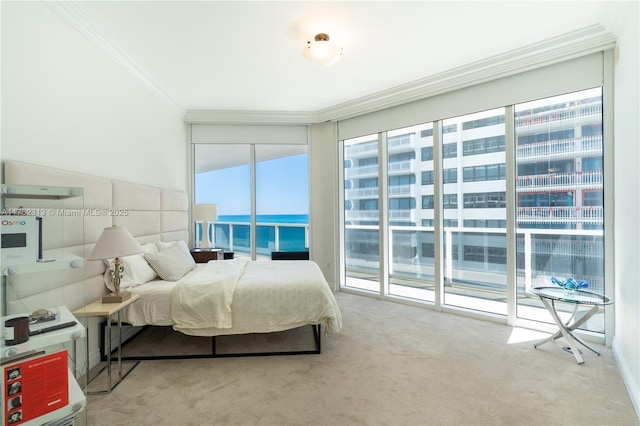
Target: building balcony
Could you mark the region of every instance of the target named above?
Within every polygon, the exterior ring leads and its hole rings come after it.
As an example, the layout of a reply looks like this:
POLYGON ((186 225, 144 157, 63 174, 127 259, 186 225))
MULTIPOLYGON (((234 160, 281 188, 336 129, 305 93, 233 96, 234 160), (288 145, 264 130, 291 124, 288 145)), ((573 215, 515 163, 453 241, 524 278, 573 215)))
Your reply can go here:
POLYGON ((602 119, 602 105, 598 103, 590 105, 584 105, 578 108, 543 112, 535 116, 517 117, 515 121, 516 132, 519 134, 533 134, 545 131, 552 131, 578 127, 587 124, 600 123, 602 119))
POLYGON ((345 148, 345 158, 361 158, 366 157, 377 156, 378 148, 377 139, 367 143, 361 143, 350 145, 345 148))
POLYGON ((518 193, 529 192, 542 192, 571 190, 580 189, 585 190, 589 189, 598 190, 603 190, 603 173, 600 169, 595 171, 590 171, 567 173, 561 173, 534 175, 518 176, 516 179, 516 190, 518 193))
POLYGON ((375 199, 377 199, 379 194, 379 187, 373 187, 371 188, 358 188, 345 190, 345 198, 348 200, 375 199))
POLYGON ((603 151, 603 139, 601 134, 596 136, 586 136, 577 138, 549 141, 527 144, 518 145, 516 148, 516 161, 520 163, 525 162, 533 162, 543 160, 581 157, 596 156, 601 156, 603 151))
POLYGON ((604 210, 602 206, 555 206, 553 207, 518 207, 516 210, 516 219, 518 223, 527 224, 552 224, 556 225, 565 224, 603 224, 603 216, 604 210))
MULTIPOLYGON (((374 199, 378 198, 379 192, 379 187, 373 187, 371 188, 360 188, 350 189, 345 191, 345 198, 348 200, 374 199)), ((405 197, 415 197, 415 185, 408 184, 406 185, 396 185, 388 187, 388 193, 390 198, 405 197)))
POLYGON ((388 153, 391 154, 398 153, 409 152, 414 150, 414 142, 413 144, 414 137, 411 135, 405 135, 401 137, 397 137, 389 138, 388 143, 388 153))
MULTIPOLYGON (((378 150, 377 138, 375 141, 351 145, 347 146, 345 150, 345 158, 355 158, 353 159, 377 156, 378 150)), ((395 153, 410 152, 414 150, 414 139, 413 135, 402 135, 404 136, 388 138, 388 153, 395 153)))
MULTIPOLYGON (((367 165, 369 166, 345 168, 345 179, 360 179, 374 177, 378 177, 378 165, 367 165)), ((393 162, 388 164, 388 175, 393 176, 402 175, 410 173, 414 173, 414 160, 393 162)))
POLYGON ((378 176, 378 165, 370 165, 372 166, 355 167, 345 168, 344 173, 345 171, 345 179, 359 179, 375 177, 376 179, 378 176))
MULTIPOLYGON (((349 210, 345 212, 345 220, 351 222, 362 221, 366 221, 370 222, 379 220, 379 210, 349 210)), ((390 210, 388 215, 390 221, 413 221, 415 216, 415 209, 408 209, 406 210, 390 210)))

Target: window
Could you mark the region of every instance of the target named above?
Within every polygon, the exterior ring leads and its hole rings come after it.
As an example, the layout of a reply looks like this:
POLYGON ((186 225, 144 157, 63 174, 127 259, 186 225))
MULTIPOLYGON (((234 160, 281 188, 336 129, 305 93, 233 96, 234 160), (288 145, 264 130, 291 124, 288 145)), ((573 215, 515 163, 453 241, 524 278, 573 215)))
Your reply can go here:
POLYGON ((433 148, 432 146, 429 146, 421 148, 421 160, 424 161, 429 161, 433 160, 433 148))
MULTIPOLYGON (((308 162, 305 144, 286 145, 212 144, 193 144, 194 171, 194 198, 196 203, 217 203, 218 218, 214 223, 211 239, 215 247, 234 252, 239 257, 243 256, 270 259, 271 251, 286 250, 303 250, 309 246, 308 235, 308 162), (251 206, 254 202, 256 210, 255 228, 252 232, 251 206), (255 168, 255 194, 251 190, 251 169, 255 168), (252 149, 255 154, 255 165, 250 162, 252 149)), ((199 225, 196 230, 201 233, 199 225)))
MULTIPOLYGON (((602 106, 601 87, 521 104, 515 106, 518 174, 516 178, 516 191, 528 191, 519 193, 516 213, 517 229, 517 316, 531 320, 551 322, 551 318, 541 306, 532 303, 537 301, 528 294, 532 286, 548 285, 551 275, 564 279, 571 276, 578 280, 585 279, 589 284, 589 290, 604 294, 604 237, 602 156, 602 106), (542 142, 535 150, 520 149, 521 145, 534 143, 542 142), (541 162, 540 155, 557 157, 541 162), (530 252, 530 260, 524 257, 530 252)), ((601 312, 580 327, 595 332, 604 331, 604 320, 601 312)), ((560 316, 568 318, 571 309, 559 303, 560 316)))
MULTIPOLYGON (((369 238, 368 253, 347 254, 346 287, 358 283, 376 293, 401 296, 505 316, 514 321, 521 319, 552 323, 548 312, 530 290, 533 285, 548 285, 550 275, 584 277, 597 292, 604 289, 603 256, 604 227, 603 216, 604 192, 601 88, 597 88, 514 105, 466 113, 468 105, 459 100, 465 115, 442 117, 431 122, 397 130, 383 131, 368 138, 389 141, 400 135, 408 135, 415 146, 388 147, 386 158, 380 158, 375 172, 379 177, 389 172, 388 191, 378 194, 377 208, 387 207, 388 223, 377 222, 386 213, 376 210, 374 220, 359 222, 362 244, 348 246, 363 249, 366 232, 376 235, 369 238), (411 195, 398 195, 394 183, 413 173, 418 184, 409 183, 411 195), (410 170, 395 170, 390 165, 406 161, 410 170), (507 227, 507 217, 515 220, 515 227, 507 227), (515 274, 506 264, 515 262, 515 274), (420 156, 421 161, 414 162, 411 155, 420 156)), ((602 315, 581 327, 598 333, 603 329, 602 315)), ((423 103, 432 116, 438 113, 434 98, 423 103)), ((356 119, 346 127, 353 131, 366 124, 366 120, 356 119)), ((346 200, 345 206, 355 206, 354 200, 346 200)), ((353 164, 365 156, 352 156, 353 164)), ((353 222, 347 225, 350 239, 353 222)), ((443 110, 452 111, 448 102, 443 110)), ((350 139, 343 142, 345 147, 352 143, 350 139)))

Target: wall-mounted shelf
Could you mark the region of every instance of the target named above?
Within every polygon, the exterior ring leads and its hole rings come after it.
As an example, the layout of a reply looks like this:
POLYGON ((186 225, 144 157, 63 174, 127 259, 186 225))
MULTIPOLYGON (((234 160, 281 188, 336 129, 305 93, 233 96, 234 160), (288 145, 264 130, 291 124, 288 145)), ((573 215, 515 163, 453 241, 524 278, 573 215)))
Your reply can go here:
POLYGON ((13 265, 2 269, 2 275, 8 276, 27 273, 48 271, 62 269, 72 268, 74 269, 83 267, 85 263, 84 259, 78 257, 75 259, 63 259, 44 262, 38 262, 33 264, 13 265))
POLYGON ((65 187, 43 186, 25 185, 3 184, 2 187, 2 198, 9 198, 36 199, 61 199, 83 195, 83 188, 75 187, 65 187))

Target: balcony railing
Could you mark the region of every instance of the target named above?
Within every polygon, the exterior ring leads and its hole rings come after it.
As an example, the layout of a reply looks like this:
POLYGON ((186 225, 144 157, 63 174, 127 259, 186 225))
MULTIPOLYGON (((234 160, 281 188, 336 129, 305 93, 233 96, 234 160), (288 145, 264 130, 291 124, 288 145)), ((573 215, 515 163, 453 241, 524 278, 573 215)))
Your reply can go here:
MULTIPOLYGON (((379 210, 349 210, 345 212, 345 220, 350 221, 379 221, 379 210)), ((390 210, 388 214, 391 221, 414 221, 415 209, 406 209, 404 210, 390 210)))
MULTIPOLYGON (((345 179, 359 179, 369 177, 378 177, 378 165, 369 165, 367 166, 345 168, 345 179)), ((388 170, 389 175, 395 175, 408 172, 413 172, 414 160, 407 160, 405 161, 401 161, 389 163, 388 170)))
MULTIPOLYGON (((256 246, 256 251, 258 256, 265 256, 269 257, 272 251, 298 251, 303 250, 309 247, 309 225, 296 223, 267 223, 259 222, 255 225, 258 228, 256 246)), ((250 254, 251 250, 249 238, 249 232, 250 224, 246 222, 230 222, 216 221, 214 224, 213 243, 214 247, 223 249, 224 251, 245 254, 250 254)))
MULTIPOLYGON (((589 271, 598 269, 597 264, 604 265, 603 230, 518 229, 516 233, 517 279, 519 292, 529 293, 533 285, 551 285, 550 277, 555 276, 565 278, 569 276, 587 280, 591 291, 604 293, 604 276, 589 271), (597 265, 593 269, 590 264, 597 265)), ((444 245, 444 275, 447 284, 481 290, 506 291, 506 230, 494 228, 445 228, 443 237, 444 245), (464 244, 484 249, 484 262, 464 259, 464 244), (488 260, 495 252, 504 254, 496 264, 488 260)), ((432 285, 435 275, 433 252, 421 253, 421 245, 431 246, 435 236, 433 227, 395 227, 391 226, 390 259, 389 272, 391 276, 409 279, 412 286, 425 287, 432 285), (415 249, 415 256, 405 256, 394 254, 394 246, 403 247, 410 243, 415 249)), ((346 260, 348 275, 366 271, 369 275, 380 268, 378 249, 374 249, 370 253, 346 251, 346 260)), ((357 238, 356 232, 380 232, 367 226, 348 225, 351 235, 357 238)), ((349 246, 358 247, 357 241, 346 241, 349 246)))
POLYGON ((580 189, 594 189, 603 190, 603 173, 600 169, 591 171, 532 175, 518 176, 516 179, 516 192, 540 192, 569 190, 580 189))
POLYGON ((541 224, 603 224, 604 207, 600 206, 560 206, 562 207, 555 206, 553 207, 518 207, 516 210, 516 219, 518 223, 541 224))
POLYGON ((547 160, 551 158, 555 159, 560 158, 571 158, 587 156, 602 155, 603 150, 602 135, 586 136, 577 138, 558 140, 540 142, 525 144, 521 144, 516 147, 516 158, 518 162, 528 162, 542 159, 547 160))
MULTIPOLYGON (((378 198, 379 192, 379 187, 373 187, 371 188, 358 188, 350 189, 345 191, 345 196, 348 200, 371 199, 378 198)), ((406 185, 395 185, 388 188, 389 197, 411 197, 415 195, 415 185, 408 184, 406 185)))
POLYGON ((594 120, 600 120, 602 116, 602 105, 599 103, 590 105, 584 105, 574 109, 566 109, 555 111, 548 111, 542 112, 535 116, 530 116, 516 117, 515 124, 517 131, 528 131, 542 127, 547 128, 555 123, 559 123, 565 125, 568 123, 580 123, 585 121, 594 122, 594 120))

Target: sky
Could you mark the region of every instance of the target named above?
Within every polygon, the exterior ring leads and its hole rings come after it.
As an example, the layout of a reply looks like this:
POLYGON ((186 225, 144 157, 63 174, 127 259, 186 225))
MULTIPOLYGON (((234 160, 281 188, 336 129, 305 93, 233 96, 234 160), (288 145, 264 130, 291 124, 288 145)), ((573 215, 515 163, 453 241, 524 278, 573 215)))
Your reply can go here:
MULTIPOLYGON (((307 153, 256 163, 256 185, 257 215, 292 214, 308 214, 308 166, 307 153)), ((196 203, 217 204, 218 216, 225 215, 249 215, 251 211, 250 178, 250 169, 248 164, 242 166, 234 167, 197 174, 195 180, 195 195, 196 203)))

